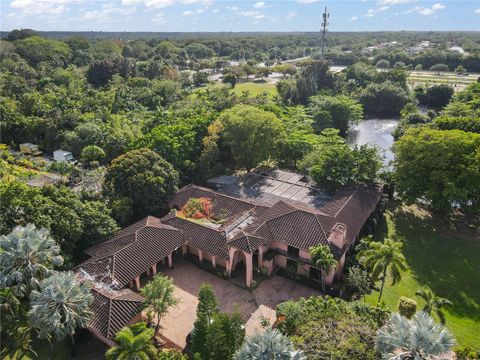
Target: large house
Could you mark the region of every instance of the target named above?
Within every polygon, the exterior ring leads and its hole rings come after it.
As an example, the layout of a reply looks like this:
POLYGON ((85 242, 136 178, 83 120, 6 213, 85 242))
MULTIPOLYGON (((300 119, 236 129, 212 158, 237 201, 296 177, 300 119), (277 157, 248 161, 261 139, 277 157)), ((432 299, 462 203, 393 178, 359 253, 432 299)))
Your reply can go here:
POLYGON ((160 219, 150 216, 120 231, 112 238, 85 251, 91 257, 77 267, 76 271, 94 284, 94 303, 92 307, 93 315, 88 328, 100 339, 111 346, 116 331, 135 319, 141 310, 141 297, 137 292, 140 288, 140 277, 145 274, 151 275, 156 273, 158 263, 172 267, 176 257, 187 256, 228 276, 241 271, 247 288, 251 286, 256 270, 270 275, 276 268, 288 269, 302 276, 317 280, 322 276, 325 283, 330 284, 342 275, 346 253, 358 237, 365 223, 375 210, 383 192, 381 185, 351 187, 343 189, 332 195, 312 187, 305 176, 292 172, 260 168, 241 177, 223 176, 209 180, 206 187, 191 185, 181 188, 169 201, 170 213, 160 219), (309 248, 318 244, 328 245, 338 264, 324 274, 310 262, 309 248), (208 202, 209 216, 189 217, 182 210, 193 198, 208 202))

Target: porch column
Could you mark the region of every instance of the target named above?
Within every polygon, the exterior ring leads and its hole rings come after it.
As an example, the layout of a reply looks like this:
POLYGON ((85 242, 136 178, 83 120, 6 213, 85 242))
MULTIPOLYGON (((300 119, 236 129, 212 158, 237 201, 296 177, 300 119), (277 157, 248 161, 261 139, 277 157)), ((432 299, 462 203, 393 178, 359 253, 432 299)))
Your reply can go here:
POLYGON ((173 261, 171 252, 168 256, 168 264, 169 268, 172 268, 173 266, 173 261))
POLYGON ((263 268, 263 259, 264 251, 263 247, 260 246, 258 249, 258 266, 261 268, 263 268))
POLYGON ((135 279, 136 290, 139 291, 140 291, 140 276, 137 276, 135 279))
POLYGON ((200 263, 201 262, 203 261, 203 254, 202 250, 198 250, 198 255, 200 263))
POLYGON ((134 287, 134 280, 130 280, 130 288, 133 289, 134 287))
POLYGON ((155 276, 157 272, 157 266, 155 263, 153 266, 152 264, 151 270, 152 276, 155 276))
POLYGON ((246 286, 249 287, 250 287, 252 282, 253 276, 253 267, 252 254, 244 253, 246 258, 246 286))
POLYGON ((213 268, 216 268, 216 256, 212 256, 212 261, 211 259, 212 263, 213 268))
POLYGON ((184 244, 182 246, 182 254, 183 256, 187 254, 187 246, 188 245, 184 244))
POLYGON ((151 269, 149 267, 146 271, 147 276, 150 276, 152 274, 150 273, 151 269))

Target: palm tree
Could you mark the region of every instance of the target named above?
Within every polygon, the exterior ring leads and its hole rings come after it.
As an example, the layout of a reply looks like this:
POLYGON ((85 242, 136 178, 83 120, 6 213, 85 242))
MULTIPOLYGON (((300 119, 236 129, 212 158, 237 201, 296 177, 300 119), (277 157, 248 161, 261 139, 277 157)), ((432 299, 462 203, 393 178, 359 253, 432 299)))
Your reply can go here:
POLYGON ((31 291, 39 288, 39 284, 41 280, 51 275, 53 266, 60 266, 63 262, 63 258, 59 256, 60 248, 50 236, 48 230, 44 229, 37 229, 32 223, 24 227, 18 226, 8 235, 0 237, 0 289, 11 288, 17 297, 28 297, 31 291))
POLYGON ((331 267, 335 266, 337 262, 334 257, 328 245, 318 245, 310 248, 309 250, 311 261, 315 266, 321 270, 321 283, 323 292, 325 292, 325 288, 324 279, 325 275, 327 274, 331 267))
POLYGON ((422 311, 418 313, 410 320, 397 313, 392 314, 388 323, 377 331, 376 342, 376 348, 382 355, 383 359, 393 360, 412 359, 417 359, 430 360, 437 359, 450 351, 456 343, 454 338, 448 330, 435 322, 428 314, 422 311))
POLYGON ((290 340, 275 329, 269 329, 262 333, 251 336, 247 338, 244 344, 234 357, 238 360, 269 360, 273 359, 280 360, 305 360, 306 358, 301 350, 295 350, 290 340))
POLYGON ((109 349, 106 353, 106 359, 109 360, 142 360, 155 359, 157 355, 157 350, 152 343, 152 339, 154 335, 154 330, 147 327, 145 323, 136 323, 136 324, 123 328, 116 335, 115 340, 117 345, 109 349))
POLYGON ((86 327, 90 315, 89 308, 93 300, 89 285, 86 283, 80 283, 75 274, 71 272, 57 272, 40 283, 40 291, 33 290, 30 297, 30 302, 31 308, 28 314, 30 325, 37 330, 39 334, 39 338, 48 338, 52 337, 58 341, 68 335, 73 336, 77 327, 86 327))
POLYGON ((359 259, 366 267, 371 272, 373 281, 381 280, 381 287, 377 304, 380 303, 388 270, 390 270, 390 275, 392 278, 392 285, 394 285, 401 280, 401 272, 407 269, 406 259, 405 258, 401 251, 402 243, 389 239, 385 239, 384 243, 380 242, 370 241, 365 248, 359 251, 359 259))
POLYGON ((427 289, 417 290, 416 295, 422 298, 426 303, 424 307, 423 306, 423 311, 430 315, 431 315, 432 311, 436 313, 440 320, 443 326, 446 322, 445 316, 441 308, 453 307, 453 303, 449 300, 445 298, 438 297, 431 291, 427 289))

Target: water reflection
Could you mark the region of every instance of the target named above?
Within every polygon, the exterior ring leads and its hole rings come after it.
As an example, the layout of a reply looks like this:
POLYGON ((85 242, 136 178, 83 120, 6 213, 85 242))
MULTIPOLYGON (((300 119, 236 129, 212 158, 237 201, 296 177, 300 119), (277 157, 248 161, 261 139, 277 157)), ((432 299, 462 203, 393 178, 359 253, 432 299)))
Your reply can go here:
POLYGON ((395 158, 391 150, 391 147, 394 141, 393 137, 390 133, 399 125, 399 119, 368 119, 362 121, 356 126, 349 130, 347 140, 349 145, 359 145, 370 144, 378 146, 383 151, 385 164, 387 164, 395 158))

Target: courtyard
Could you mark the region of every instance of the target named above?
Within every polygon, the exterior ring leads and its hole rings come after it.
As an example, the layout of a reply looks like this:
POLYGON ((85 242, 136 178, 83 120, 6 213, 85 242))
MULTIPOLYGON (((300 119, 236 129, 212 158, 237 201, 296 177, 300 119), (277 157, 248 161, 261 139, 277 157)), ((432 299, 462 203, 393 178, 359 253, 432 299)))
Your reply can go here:
POLYGON ((288 279, 275 275, 261 282, 254 291, 247 290, 202 269, 190 262, 180 258, 174 262, 174 268, 161 269, 162 273, 172 278, 175 284, 175 295, 179 301, 178 305, 171 308, 166 317, 161 320, 161 328, 160 333, 164 340, 182 349, 186 346, 186 338, 193 328, 196 317, 196 310, 198 302, 198 294, 201 284, 208 283, 213 285, 220 310, 226 312, 239 311, 246 322, 246 336, 262 330, 261 319, 267 319, 271 325, 275 320, 275 309, 276 305, 287 300, 316 295, 320 295, 320 292, 288 279))

